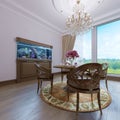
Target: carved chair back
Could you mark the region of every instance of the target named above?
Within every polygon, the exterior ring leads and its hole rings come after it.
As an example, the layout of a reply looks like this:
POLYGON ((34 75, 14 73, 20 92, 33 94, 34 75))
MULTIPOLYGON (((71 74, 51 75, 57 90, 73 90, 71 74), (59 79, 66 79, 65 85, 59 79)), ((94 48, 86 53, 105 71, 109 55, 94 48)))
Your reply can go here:
POLYGON ((80 66, 76 68, 71 70, 68 74, 67 77, 67 81, 68 85, 72 86, 80 90, 85 90, 83 89, 88 90, 93 90, 99 88, 100 76, 102 68, 102 65, 98 63, 87 63, 89 64, 85 64, 80 66))

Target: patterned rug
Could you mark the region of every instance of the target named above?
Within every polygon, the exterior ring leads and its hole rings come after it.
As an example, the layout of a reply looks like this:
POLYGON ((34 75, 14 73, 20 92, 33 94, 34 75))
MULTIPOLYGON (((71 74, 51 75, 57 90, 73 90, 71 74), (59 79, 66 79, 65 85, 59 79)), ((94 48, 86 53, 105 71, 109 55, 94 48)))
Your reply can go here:
MULTIPOLYGON (((69 100, 68 102, 67 97, 67 93, 65 89, 66 85, 66 83, 59 82, 55 82, 57 83, 54 83, 52 95, 50 93, 50 86, 49 84, 43 88, 42 89, 40 95, 42 99, 42 100, 51 105, 58 108, 69 111, 74 111, 72 112, 76 111, 76 93, 70 93, 69 100)), ((98 103, 97 99, 96 94, 93 94, 93 104, 91 101, 91 96, 90 94, 86 94, 80 93, 79 110, 79 112, 90 112, 99 110, 98 103)), ((102 89, 101 90, 100 95, 101 101, 101 105, 102 109, 107 107, 111 102, 111 98, 110 94, 106 91, 102 89)))

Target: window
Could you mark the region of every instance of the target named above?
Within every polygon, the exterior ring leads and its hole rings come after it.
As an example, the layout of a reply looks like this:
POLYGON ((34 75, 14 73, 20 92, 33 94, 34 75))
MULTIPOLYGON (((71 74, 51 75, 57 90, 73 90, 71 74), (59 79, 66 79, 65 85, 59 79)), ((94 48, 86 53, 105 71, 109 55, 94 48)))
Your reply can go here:
POLYGON ((97 57, 97 62, 101 63, 106 62, 110 65, 109 66, 108 73, 113 74, 120 74, 120 41, 120 34, 119 36, 120 28, 120 20, 116 20, 118 21, 113 21, 108 23, 97 26, 94 28, 92 28, 96 31, 93 33, 93 37, 91 34, 91 31, 81 36, 79 34, 76 38, 75 44, 74 46, 74 50, 77 50, 80 56, 80 59, 78 61, 85 63, 92 62, 92 60, 93 59, 95 62, 97 57), (92 51, 91 46, 93 46, 94 47, 93 51, 92 51), (92 42, 92 38, 97 41, 95 41, 92 42), (97 38, 95 37, 96 32, 97 34, 97 38), (93 53, 93 57, 95 58, 92 58, 92 52, 93 53), (93 45, 91 44, 93 43, 93 45), (97 42, 97 45, 96 43, 97 42))
POLYGON ((80 35, 76 36, 75 44, 73 49, 76 50, 77 50, 78 54, 79 52, 80 58, 76 61, 78 61, 78 64, 91 62, 92 58, 91 60, 91 52, 92 54, 91 49, 91 40, 92 42, 91 37, 91 31, 87 32, 86 34, 82 35, 80 35))
POLYGON ((115 74, 120 74, 120 34, 119 36, 120 32, 120 20, 116 21, 102 25, 98 26, 97 29, 97 61, 101 63, 101 62, 105 62, 109 63, 109 66, 108 73, 115 74))

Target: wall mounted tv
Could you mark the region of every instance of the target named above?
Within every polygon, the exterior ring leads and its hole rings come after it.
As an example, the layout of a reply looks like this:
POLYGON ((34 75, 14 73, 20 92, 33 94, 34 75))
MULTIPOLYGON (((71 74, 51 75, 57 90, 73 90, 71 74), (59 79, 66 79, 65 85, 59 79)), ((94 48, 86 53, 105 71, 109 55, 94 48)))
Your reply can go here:
POLYGON ((51 60, 52 58, 52 46, 47 45, 40 43, 39 43, 32 41, 21 38, 17 38, 16 41, 17 39, 16 43, 17 41, 17 58, 25 58, 36 59, 47 60, 45 59, 51 60))

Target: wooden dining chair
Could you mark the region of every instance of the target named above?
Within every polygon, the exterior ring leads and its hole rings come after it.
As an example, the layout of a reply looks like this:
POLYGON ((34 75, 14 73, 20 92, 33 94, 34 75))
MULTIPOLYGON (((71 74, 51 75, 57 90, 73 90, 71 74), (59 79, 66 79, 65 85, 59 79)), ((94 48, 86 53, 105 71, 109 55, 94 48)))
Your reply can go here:
POLYGON ((100 98, 100 74, 102 70, 102 65, 98 63, 87 63, 89 64, 84 64, 74 69, 70 70, 70 71, 67 75, 67 85, 68 101, 69 99, 69 93, 72 91, 77 93, 76 106, 76 111, 78 114, 79 110, 79 101, 80 97, 79 93, 82 93, 91 94, 91 100, 93 103, 93 94, 96 93, 97 93, 98 104, 101 115, 102 113, 100 98))
POLYGON ((42 88, 42 82, 45 81, 50 81, 51 83, 51 93, 52 95, 53 83, 53 74, 51 73, 51 69, 50 68, 46 68, 46 67, 39 65, 41 64, 35 63, 34 64, 36 68, 36 74, 38 82, 37 93, 38 93, 40 88, 42 88))

